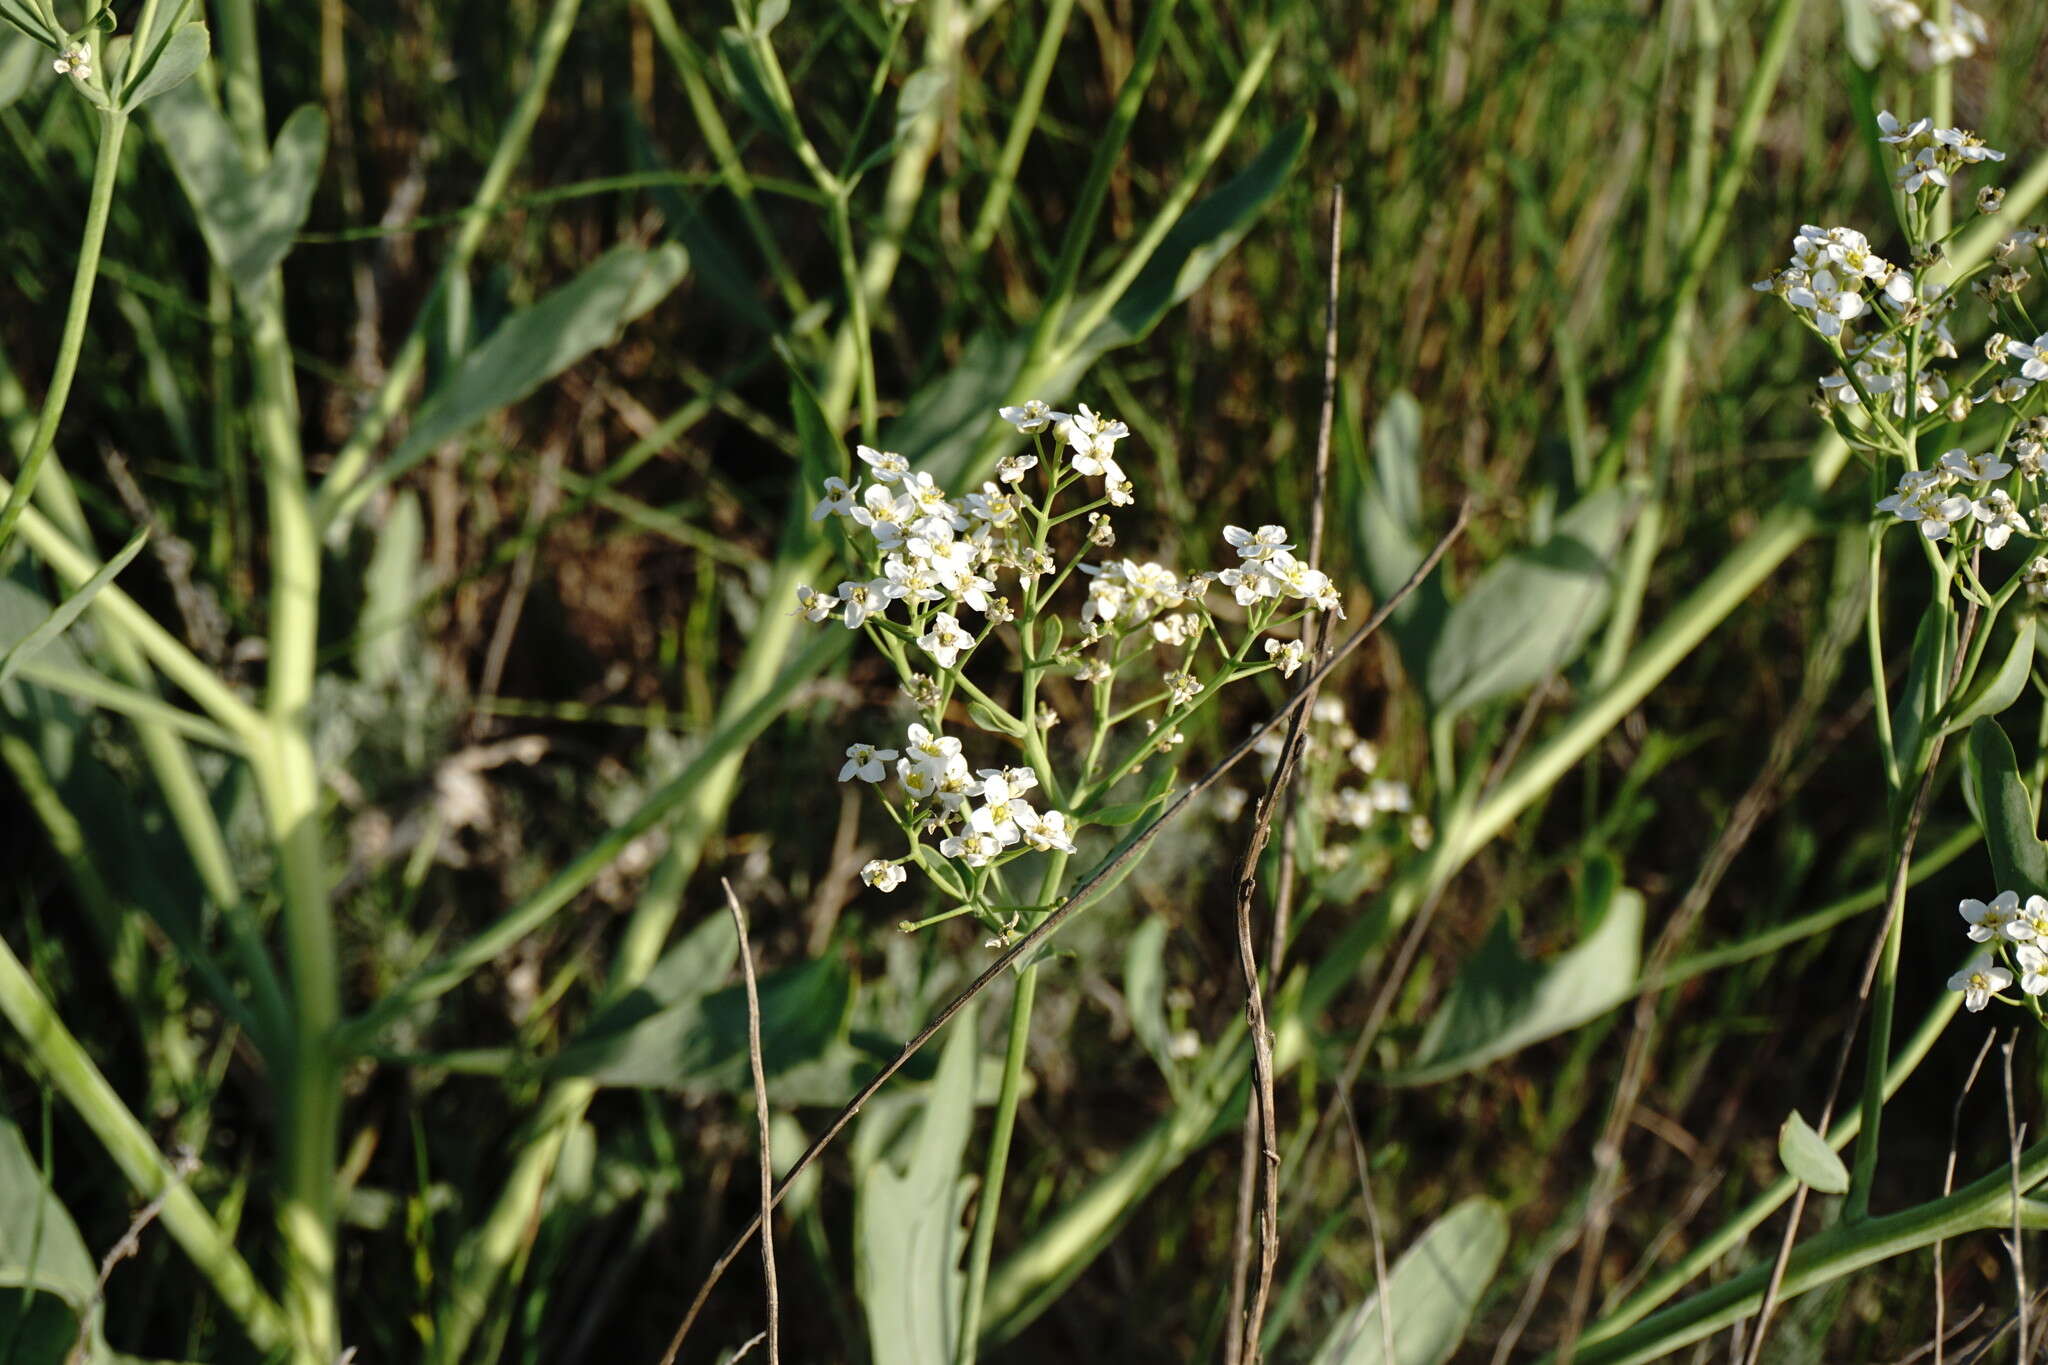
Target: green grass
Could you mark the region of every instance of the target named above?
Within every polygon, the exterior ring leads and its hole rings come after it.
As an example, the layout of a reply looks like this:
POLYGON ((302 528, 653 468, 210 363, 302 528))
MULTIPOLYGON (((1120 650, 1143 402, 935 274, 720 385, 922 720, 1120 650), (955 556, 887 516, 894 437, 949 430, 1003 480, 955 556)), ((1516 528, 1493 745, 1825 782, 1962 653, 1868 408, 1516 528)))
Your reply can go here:
MULTIPOLYGON (((1867 474, 1853 465, 1803 509, 1787 502, 1821 430, 1805 399, 1825 356, 1752 281, 1781 263, 1798 224, 1852 222, 1901 252, 1858 108, 1929 109, 1930 82, 1893 56, 1866 78, 1849 61, 1836 4, 1805 5, 1741 161, 1728 153, 1776 4, 1662 5, 1074 5, 1033 110, 1042 7, 802 5, 757 41, 720 38, 734 16, 691 5, 258 6, 206 6, 213 56, 189 88, 138 110, 106 165, 106 238, 62 419, 40 436, 89 215, 101 116, 38 56, 0 47, 0 473, 47 444, 29 517, 0 535, 0 651, 147 524, 148 544, 71 630, 0 687, 0 812, 11 892, 0 934, 79 1049, 0 1030, 0 1106, 97 1263, 153 1189, 140 1136, 202 1163, 106 1287, 105 1339, 144 1359, 253 1360, 297 1332, 300 1358, 544 1361, 659 1357, 692 1292, 755 1204, 752 1099, 725 1054, 657 1086, 570 1074, 559 1059, 626 1001, 731 1013, 720 877, 733 879, 769 981, 822 962, 848 983, 823 1062, 770 1080, 782 1159, 991 957, 971 921, 902 936, 894 925, 947 907, 864 889, 853 871, 899 836, 831 780, 846 742, 894 720, 896 673, 870 646, 784 616, 795 581, 837 582, 808 511, 843 442, 867 441, 986 477, 993 345, 1047 397, 1121 415, 1140 503, 1120 520, 1120 551, 1190 569, 1219 565, 1224 523, 1306 525, 1319 391, 1328 196, 1346 192, 1329 568, 1360 613, 1389 583, 1361 469, 1397 392, 1416 398, 1421 541, 1470 498, 1473 522, 1444 572, 1459 593, 1617 475, 1663 491, 1625 628, 1601 626, 1525 714, 1526 686, 1432 729, 1427 677, 1410 634, 1374 640, 1325 686, 1439 825, 1430 854, 1377 825, 1346 866, 1301 865, 1279 1087, 1282 1231, 1270 1358, 1304 1361, 1376 1279, 1349 1141, 1315 1132, 1415 913, 1441 893, 1352 1091, 1390 1262, 1461 1199, 1499 1200, 1510 1235, 1456 1360, 1486 1361, 1546 1269, 1515 1359, 1536 1359, 1567 1325, 1591 1161, 1636 1023, 1627 1005, 1450 1080, 1395 1086, 1497 919, 1531 959, 1564 953, 1597 924, 1606 867, 1644 898, 1646 944, 1661 931, 1799 697, 1864 560, 1867 474), (166 108, 205 90, 238 174, 304 104, 327 116, 325 151, 289 252, 238 279, 219 259, 229 205, 166 155, 166 108), (1136 267, 1186 204, 1223 191, 1243 215, 1173 295, 1136 267), (1721 176, 1732 205, 1663 372, 1646 364, 1721 176), (929 395, 946 378, 979 388, 949 423, 929 395), (946 75, 898 139, 898 97, 946 75), (63 667, 103 675, 90 704, 65 695, 63 667), (119 1100, 80 1105, 86 1057, 119 1100), (245 1272, 263 1303, 232 1308, 218 1288, 245 1272), (312 1209, 310 1243, 278 1233, 290 1208, 312 1209), (1501 787, 1479 786, 1525 718, 1501 787), (1087 316, 1124 329, 1092 356, 1087 316), (617 290, 586 302, 601 259, 617 290)), ((1138 873, 1064 932, 1039 977, 990 1266, 988 1360, 1185 1360, 1220 1356, 1237 1197, 1241 1003, 1228 877, 1245 829, 1200 810, 1167 829, 1138 873), (1158 934, 1157 999, 1133 988, 1130 945, 1158 934), (1199 1057, 1160 1056, 1154 1020, 1203 1040, 1199 1057)), ((1874 916, 1668 981, 1591 1303, 1593 1318, 1693 1250, 1778 1178, 1777 1126, 1825 1095, 1874 916)), ((1741 851, 1677 956, 1735 945, 1879 886, 1892 857, 1866 661, 1853 646, 1796 745, 1798 777, 1741 851)), ((935 1045, 824 1160, 776 1224, 788 1359, 878 1359, 855 1207, 897 1127, 945 1110, 935 1045)), ((1897 1359, 1933 1332, 1933 1270, 1918 1248, 1781 1308, 1772 1337, 1787 1359, 1897 1359)), ((1889 1106, 1869 1206, 1886 1215, 1938 1196, 1957 1092, 1991 1016, 1962 1016, 1889 1106)), ((1956 119, 2010 153, 2002 184, 2038 164, 2044 100, 2029 64, 2048 20, 2016 7, 1954 76, 1956 119)), ((1908 896, 1896 1037, 1945 998, 1957 896, 1986 894, 1993 864, 1969 845, 1908 896)), ((2013 1301, 1994 1233, 1947 1243, 1948 1319, 2013 1301)), ((685 1359, 736 1348, 762 1325, 752 1254, 714 1292, 685 1359)), ((1189 724, 1192 775, 1289 695, 1268 676, 1189 724)), ((2004 1099, 1989 1069, 1962 1107, 1959 1189, 2004 1160, 2004 1099)), ((985 1078, 959 1170, 983 1171, 1011 999, 999 986, 977 1015, 985 1078)), ((1881 624, 1899 668, 1927 598, 1895 544, 1881 624)), ((1921 856, 1973 824, 1955 742, 1932 798, 1921 856)), ((2004 719, 2032 781, 2048 734, 2031 690, 2004 719)), ((1772 1257, 1775 1219, 1709 1266, 1698 1291, 1772 1257)), ((2014 1071, 2019 1116, 2039 1116, 2038 1050, 2023 1038, 2014 1071)), ((18 1296, 0 1286, 0 1361, 34 1359, 9 1328, 18 1296)), ((1082 690, 1052 675, 1046 694, 1074 715, 1082 690)), ((1300 848, 1338 838, 1304 818, 1300 848)))

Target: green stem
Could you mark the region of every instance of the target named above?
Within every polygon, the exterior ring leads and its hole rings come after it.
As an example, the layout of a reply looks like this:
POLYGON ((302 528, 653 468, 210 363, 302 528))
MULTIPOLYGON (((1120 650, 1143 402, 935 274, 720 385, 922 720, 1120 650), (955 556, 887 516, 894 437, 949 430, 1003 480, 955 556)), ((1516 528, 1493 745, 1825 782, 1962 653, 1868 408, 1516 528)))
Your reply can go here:
MULTIPOLYGON (((1016 984, 1001 1089, 998 1097, 969 1255, 960 1329, 954 1355, 955 1365, 970 1365, 978 1356, 980 1324, 996 1225, 1000 1216, 1000 1201, 1028 1047, 1032 1012, 1038 976, 1038 962, 1023 967, 1016 984)), ((1064 855, 1055 855, 1056 862, 1064 863, 1064 855)), ((1057 877, 1048 879, 1056 887, 1057 877)))
POLYGON ((1001 226, 1024 152, 1036 128, 1042 101, 1071 16, 1074 0, 1053 0, 1041 25, 1039 44, 1021 90, 981 208, 967 243, 967 260, 961 278, 976 278, 979 262, 1001 226))
POLYGON ((0 552, 4 552, 26 510, 38 478, 54 444, 56 433, 68 400, 82 349, 106 230, 119 173, 121 152, 128 116, 119 112, 102 112, 94 175, 66 317, 44 402, 18 477, 0 508, 0 552))
POLYGON ((467 268, 525 150, 548 93, 549 86, 576 19, 581 0, 555 0, 534 47, 533 68, 494 151, 492 158, 433 291, 393 360, 373 402, 337 456, 315 502, 315 521, 323 532, 360 504, 359 486, 373 450, 392 421, 408 402, 411 387, 423 368, 427 354, 428 331, 448 280, 467 268))
POLYGON ((266 1354, 279 1352, 288 1346, 292 1335, 281 1308, 265 1294, 247 1263, 189 1186, 181 1182, 148 1135, 38 989, 10 946, 0 939, 0 1007, 59 1091, 86 1123, 141 1197, 164 1200, 159 1216, 164 1227, 210 1283, 253 1345, 266 1354))

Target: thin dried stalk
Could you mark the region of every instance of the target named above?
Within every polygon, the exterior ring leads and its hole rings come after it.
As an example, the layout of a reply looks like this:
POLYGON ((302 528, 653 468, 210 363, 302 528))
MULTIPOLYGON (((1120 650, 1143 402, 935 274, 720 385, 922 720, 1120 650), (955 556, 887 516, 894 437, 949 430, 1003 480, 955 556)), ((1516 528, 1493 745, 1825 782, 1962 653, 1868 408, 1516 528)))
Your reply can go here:
POLYGON ((775 1202, 769 1109, 760 1034, 760 1009, 745 916, 729 880, 720 879, 737 934, 745 984, 748 1025, 748 1046, 759 1138, 760 1237, 767 1310, 766 1347, 770 1365, 779 1365, 779 1297, 771 1214, 775 1202))

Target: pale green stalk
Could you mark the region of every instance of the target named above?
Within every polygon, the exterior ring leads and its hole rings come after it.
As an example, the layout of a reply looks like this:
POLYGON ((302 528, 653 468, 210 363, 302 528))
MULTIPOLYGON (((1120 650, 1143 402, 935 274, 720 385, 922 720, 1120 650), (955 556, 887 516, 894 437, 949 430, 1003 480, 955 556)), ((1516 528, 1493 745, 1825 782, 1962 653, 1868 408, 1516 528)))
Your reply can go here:
POLYGON ((107 224, 119 174, 121 151, 127 126, 126 113, 103 110, 99 116, 99 138, 93 179, 67 313, 44 402, 17 479, 0 505, 0 551, 4 551, 28 507, 39 474, 53 446, 82 352, 107 224))
POLYGON ((87 1124, 142 1198, 164 1200, 159 1215, 162 1225, 211 1284, 238 1325, 260 1352, 273 1353, 287 1348, 292 1334, 281 1308, 265 1294, 252 1271, 194 1193, 169 1166, 148 1135, 37 988, 10 946, 0 939, 0 1007, 44 1069, 52 1084, 87 1124))
POLYGON ((1052 0, 1043 19, 1039 43, 1021 89, 1006 136, 990 178, 981 209, 967 241, 967 257, 961 273, 970 278, 977 274, 980 262, 1002 224, 1023 155, 1036 128, 1040 109, 1072 12, 1073 0, 1052 0))
POLYGON ((466 270, 523 154, 546 99, 552 78, 577 17, 580 0, 554 0, 536 42, 532 63, 520 97, 499 138, 488 167, 434 288, 393 360, 374 399, 336 458, 314 501, 314 522, 325 534, 337 519, 351 515, 361 500, 360 482, 374 449, 395 416, 404 407, 427 358, 427 331, 450 277, 466 270))
MULTIPOLYGON (((1035 960, 1019 972, 1012 1006, 1001 1088, 994 1114, 988 1154, 968 1258, 959 1333, 954 1354, 955 1365, 969 1365, 978 1357, 981 1321, 994 1235, 1000 1216, 1000 1203, 1026 1062, 1039 965, 1035 960)), ((1050 853, 1037 898, 1040 904, 1050 904, 1058 894, 1068 859, 1066 853, 1050 853)))
POLYGON ((1742 188, 1752 154, 1803 9, 1803 0, 1776 0, 1769 27, 1752 72, 1705 213, 1682 262, 1657 331, 1647 347, 1645 360, 1611 412, 1608 438, 1596 464, 1595 486, 1606 486, 1616 478, 1634 419, 1647 399, 1657 376, 1672 362, 1680 332, 1681 310, 1676 306, 1693 295, 1720 244, 1742 188))
POLYGON ((243 740, 212 722, 173 705, 156 694, 123 685, 94 672, 34 658, 19 666, 19 676, 55 691, 76 697, 141 722, 159 725, 172 734, 192 739, 224 752, 240 756, 247 751, 243 740))

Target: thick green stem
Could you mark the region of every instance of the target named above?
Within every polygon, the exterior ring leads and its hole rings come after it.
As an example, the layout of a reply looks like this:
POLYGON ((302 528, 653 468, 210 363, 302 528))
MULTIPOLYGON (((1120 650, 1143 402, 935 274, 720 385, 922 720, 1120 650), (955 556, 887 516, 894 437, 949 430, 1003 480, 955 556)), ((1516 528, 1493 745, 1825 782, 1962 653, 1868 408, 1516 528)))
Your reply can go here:
POLYGON ((1025 1065, 1038 973, 1038 963, 1027 965, 1018 976, 1012 1008, 1002 1084, 996 1107, 985 1171, 969 1254, 959 1333, 954 1354, 955 1365, 970 1365, 979 1355, 979 1332, 995 1229, 1000 1217, 1000 1201, 1025 1065))
POLYGON ((128 116, 118 112, 102 112, 94 175, 66 319, 41 412, 18 476, 0 508, 0 551, 4 551, 27 507, 36 482, 54 444, 57 429, 66 406, 82 349, 106 230, 117 181, 128 116))
POLYGON ((0 939, 0 1007, 58 1090, 86 1122, 139 1195, 146 1199, 164 1198, 159 1217, 164 1227, 213 1286, 250 1341, 262 1352, 273 1353, 285 1348, 291 1335, 283 1312, 263 1291, 250 1268, 189 1186, 181 1182, 147 1134, 49 1004, 10 947, 0 939))

